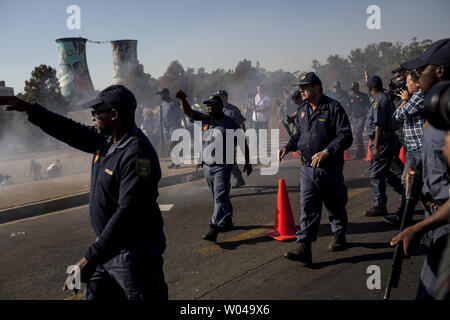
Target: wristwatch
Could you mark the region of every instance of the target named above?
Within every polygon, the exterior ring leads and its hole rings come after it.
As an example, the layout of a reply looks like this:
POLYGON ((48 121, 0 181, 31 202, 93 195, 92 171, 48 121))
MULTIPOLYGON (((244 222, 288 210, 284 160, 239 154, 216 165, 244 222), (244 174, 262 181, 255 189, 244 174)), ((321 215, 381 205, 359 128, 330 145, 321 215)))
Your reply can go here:
POLYGON ((328 148, 326 148, 322 151, 326 153, 326 155, 329 155, 329 151, 328 148))

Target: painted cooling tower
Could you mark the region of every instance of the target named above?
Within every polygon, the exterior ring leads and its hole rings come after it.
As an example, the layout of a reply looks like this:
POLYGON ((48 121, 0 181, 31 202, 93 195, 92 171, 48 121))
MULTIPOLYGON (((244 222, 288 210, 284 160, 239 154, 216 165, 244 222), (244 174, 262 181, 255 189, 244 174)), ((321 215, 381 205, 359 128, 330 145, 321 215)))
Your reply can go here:
POLYGON ((116 41, 111 41, 111 44, 113 52, 113 74, 112 85, 125 84, 129 82, 132 72, 137 66, 138 62, 137 57, 137 40, 118 40, 116 41))
POLYGON ((87 39, 81 38, 62 38, 56 40, 58 50, 59 64, 59 70, 58 74, 59 84, 63 96, 67 98, 71 102, 79 102, 91 95, 96 94, 90 77, 86 57, 86 43, 87 39))

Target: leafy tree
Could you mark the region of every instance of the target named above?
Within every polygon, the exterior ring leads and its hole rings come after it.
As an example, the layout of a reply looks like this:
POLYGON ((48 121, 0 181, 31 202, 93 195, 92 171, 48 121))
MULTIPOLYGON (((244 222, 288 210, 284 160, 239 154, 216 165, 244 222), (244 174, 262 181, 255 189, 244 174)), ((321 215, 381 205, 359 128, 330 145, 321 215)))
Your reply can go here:
POLYGON ((32 71, 30 79, 25 81, 24 93, 23 98, 27 101, 40 103, 52 110, 59 113, 64 113, 67 111, 68 103, 62 95, 59 87, 55 68, 42 64, 32 71))

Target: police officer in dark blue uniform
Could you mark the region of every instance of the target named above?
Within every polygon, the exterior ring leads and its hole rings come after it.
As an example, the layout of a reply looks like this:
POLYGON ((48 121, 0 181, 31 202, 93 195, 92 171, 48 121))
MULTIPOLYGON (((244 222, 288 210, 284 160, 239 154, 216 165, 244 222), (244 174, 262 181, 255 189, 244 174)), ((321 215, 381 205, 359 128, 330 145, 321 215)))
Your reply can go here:
POLYGON ((349 115, 353 124, 355 141, 357 148, 356 159, 363 159, 365 156, 364 151, 365 151, 363 139, 363 133, 365 126, 368 113, 370 106, 370 101, 368 96, 360 91, 359 82, 353 82, 351 86, 352 93, 350 96, 350 105, 351 115, 349 115))
POLYGON ((287 145, 279 151, 280 162, 288 152, 300 150, 302 162, 300 177, 301 207, 300 228, 297 234, 297 240, 300 244, 299 248, 284 255, 289 259, 308 263, 312 262, 311 242, 316 241, 320 225, 322 207, 324 203, 334 237, 328 248, 333 251, 342 250, 348 248, 345 236, 348 223, 346 208, 348 198, 347 189, 344 183, 343 170, 344 161, 343 156, 344 151, 350 147, 353 139, 350 124, 347 116, 340 103, 323 94, 322 81, 313 73, 301 74, 299 84, 303 102, 297 112, 297 132, 289 141, 287 145))
MULTIPOLYGON (((215 242, 219 232, 229 230, 233 225, 232 220, 233 208, 229 197, 231 173, 234 165, 234 155, 228 158, 232 161, 227 161, 226 151, 227 147, 226 130, 234 130, 238 129, 236 122, 231 118, 225 115, 223 111, 223 103, 221 97, 217 95, 210 96, 209 99, 203 102, 208 106, 208 113, 206 114, 193 110, 187 100, 187 96, 183 91, 179 90, 175 96, 180 99, 183 111, 190 119, 202 122, 202 153, 203 169, 206 181, 212 193, 214 201, 214 212, 209 222, 210 226, 210 231, 202 237, 209 241, 215 242), (223 144, 222 155, 216 153, 215 151, 220 151, 211 147, 216 143, 216 139, 221 139, 223 144)), ((248 176, 252 171, 252 167, 249 161, 248 147, 245 145, 245 160, 244 173, 246 170, 248 176)), ((235 141, 227 141, 233 144, 233 151, 235 146, 235 141)))
POLYGON ((29 121, 50 135, 80 150, 94 155, 92 165, 90 198, 89 207, 91 222, 97 236, 96 240, 86 251, 83 258, 76 264, 80 269, 81 281, 86 283, 84 298, 88 300, 123 299, 167 300, 168 296, 163 270, 163 253, 165 249, 165 239, 162 216, 157 203, 158 191, 158 181, 162 178, 158 157, 149 140, 135 124, 136 99, 130 91, 120 84, 105 88, 97 97, 85 105, 92 108, 94 127, 86 126, 54 113, 35 103, 31 104, 14 97, 0 97, 1 104, 10 105, 5 109, 27 112, 29 121))
MULTIPOLYGON (((242 129, 245 133, 246 129, 245 124, 246 118, 242 114, 238 107, 228 102, 228 92, 224 90, 220 90, 216 92, 221 98, 223 102, 224 107, 223 111, 225 115, 233 119, 238 127, 242 129)), ((237 163, 234 164, 232 171, 232 175, 236 181, 232 188, 238 188, 243 186, 246 184, 244 178, 243 180, 242 174, 237 163)))
POLYGON ((350 99, 348 93, 341 88, 341 81, 337 81, 333 84, 332 89, 331 98, 336 100, 341 103, 342 106, 346 112, 348 117, 350 117, 352 112, 350 104, 350 99))
POLYGON ((386 207, 387 200, 386 193, 386 181, 392 186, 396 192, 402 195, 403 189, 400 178, 390 170, 391 162, 395 155, 399 142, 395 131, 399 127, 393 116, 395 109, 387 94, 383 92, 383 87, 381 78, 377 76, 373 76, 368 79, 366 84, 370 95, 373 99, 367 120, 366 127, 367 133, 371 140, 371 144, 369 148, 371 152, 371 161, 369 167, 369 177, 373 195, 373 208, 364 212, 364 215, 369 217, 387 215, 388 213, 386 207))
MULTIPOLYGON (((170 96, 170 91, 166 88, 164 88, 156 93, 160 95, 161 100, 160 111, 161 132, 163 135, 164 142, 169 150, 169 155, 177 142, 171 141, 171 137, 174 131, 182 127, 181 123, 182 123, 183 116, 180 107, 170 96)), ((168 167, 170 169, 174 168, 177 169, 181 166, 172 162, 168 167)))
MULTIPOLYGON (((450 180, 450 170, 448 166, 448 162, 444 154, 445 142, 447 132, 434 127, 427 121, 424 128, 422 138, 423 139, 422 146, 421 161, 417 167, 421 167, 423 184, 422 191, 422 200, 425 210, 425 215, 428 219, 431 215, 435 215, 437 210, 443 206, 449 198, 450 180)), ((404 68, 420 74, 420 88, 425 95, 425 99, 434 86, 441 82, 450 80, 450 38, 437 41, 432 44, 417 58, 402 64, 404 68)), ((430 243, 427 255, 421 273, 419 287, 416 298, 422 300, 432 299, 436 294, 436 279, 438 271, 438 266, 450 233, 450 224, 445 224, 427 233, 430 243)), ((414 173, 414 169, 408 167, 407 176, 407 181, 409 180, 409 176, 414 173)))

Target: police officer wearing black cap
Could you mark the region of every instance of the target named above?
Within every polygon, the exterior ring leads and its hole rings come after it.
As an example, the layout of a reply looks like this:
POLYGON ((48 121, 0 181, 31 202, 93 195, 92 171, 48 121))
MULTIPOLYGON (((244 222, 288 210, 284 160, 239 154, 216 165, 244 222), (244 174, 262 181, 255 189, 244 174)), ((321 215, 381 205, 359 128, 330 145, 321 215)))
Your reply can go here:
MULTIPOLYGON (((157 154, 147 137, 135 125, 136 98, 125 86, 115 85, 106 88, 84 106, 93 108, 92 115, 93 127, 86 126, 54 113, 35 103, 28 103, 16 97, 0 97, 0 105, 10 105, 5 109, 27 112, 29 121, 50 135, 82 151, 93 154, 89 208, 91 223, 97 236, 96 240, 86 251, 83 258, 76 264, 80 269, 81 281, 86 283, 84 298, 88 300, 121 299, 131 299, 166 300, 168 296, 163 270, 163 253, 165 249, 165 236, 163 230, 163 220, 157 203, 158 193, 158 182, 162 176, 157 154)), ((66 290, 70 276, 64 286, 66 290)))
MULTIPOLYGON (((227 146, 226 130, 230 129, 235 130, 239 128, 234 120, 224 114, 222 98, 218 95, 209 96, 209 100, 202 102, 208 106, 208 110, 207 114, 193 110, 187 100, 186 94, 180 89, 175 96, 180 99, 183 112, 191 119, 197 121, 202 121, 202 152, 203 170, 206 181, 212 193, 214 202, 214 209, 213 214, 209 222, 210 226, 210 231, 202 237, 209 241, 215 242, 219 232, 228 230, 233 227, 232 217, 233 209, 229 196, 230 190, 230 182, 232 169, 235 163, 234 161, 235 157, 229 157, 233 163, 228 163, 226 154, 227 146), (222 157, 216 154, 214 148, 214 154, 209 155, 208 152, 211 152, 211 144, 215 143, 220 135, 223 145, 222 157), (207 159, 210 155, 213 159, 207 159)), ((245 148, 245 161, 244 172, 247 171, 247 175, 251 175, 252 167, 249 161, 248 147, 246 143, 245 148)), ((230 142, 235 146, 235 141, 230 142)))
MULTIPOLYGON (((423 184, 422 191, 422 200, 427 218, 434 214, 449 199, 450 179, 450 173, 447 161, 443 153, 445 146, 445 139, 448 132, 435 128, 427 121, 424 127, 422 138, 422 146, 421 161, 415 168, 421 168, 423 184)), ((425 100, 430 99, 429 95, 438 84, 450 80, 450 38, 435 41, 417 58, 402 64, 402 67, 419 75, 420 89, 425 96, 425 100)), ((446 224, 429 232, 428 237, 430 241, 429 249, 421 273, 417 299, 429 299, 434 297, 436 293, 436 280, 439 263, 450 233, 450 224, 446 224)), ((416 173, 413 168, 408 168, 406 179, 407 183, 411 175, 416 173)))
MULTIPOLYGON (((246 118, 242 114, 238 107, 228 102, 228 95, 227 91, 223 90, 218 90, 217 93, 221 98, 224 106, 223 113, 227 116, 233 119, 238 127, 242 129, 245 133, 246 129, 245 124, 246 118)), ((244 178, 243 180, 242 174, 237 163, 235 163, 232 170, 232 174, 236 181, 235 185, 231 188, 238 188, 243 186, 246 184, 244 178)))
POLYGON ((333 251, 342 250, 348 248, 345 236, 348 223, 346 207, 348 198, 347 189, 344 183, 343 170, 344 161, 343 152, 350 147, 353 139, 349 120, 343 108, 339 102, 324 95, 321 80, 312 72, 301 75, 299 84, 303 102, 297 112, 297 132, 289 141, 287 145, 279 151, 280 162, 288 152, 300 150, 302 162, 300 177, 301 206, 300 227, 296 235, 301 247, 284 255, 289 259, 308 263, 312 262, 311 242, 316 241, 319 231, 322 205, 324 203, 334 237, 328 248, 333 251))
MULTIPOLYGON (((169 147, 169 154, 177 142, 175 141, 171 141, 172 132, 182 127, 181 123, 183 118, 183 116, 180 107, 170 96, 170 91, 166 88, 164 88, 156 93, 160 95, 161 100, 160 111, 160 119, 162 126, 162 132, 164 139, 164 143, 169 147)), ((173 168, 177 169, 181 167, 173 162, 168 168, 172 169, 173 168)))
POLYGON ((373 99, 366 124, 367 133, 371 140, 369 148, 371 152, 371 161, 369 167, 369 177, 373 195, 373 207, 363 213, 368 217, 388 215, 386 207, 387 200, 386 193, 386 181, 401 195, 403 191, 403 187, 400 178, 390 170, 391 162, 398 148, 399 141, 394 131, 398 129, 398 125, 393 116, 394 106, 385 92, 383 90, 382 79, 376 75, 369 78, 366 84, 369 94, 373 99))
POLYGON ((360 91, 359 82, 353 82, 351 86, 352 93, 350 96, 350 109, 352 113, 349 116, 351 117, 353 124, 353 135, 354 135, 357 148, 356 157, 358 159, 363 159, 365 156, 364 152, 365 150, 363 139, 363 130, 364 132, 367 117, 370 106, 370 101, 368 96, 360 91))

